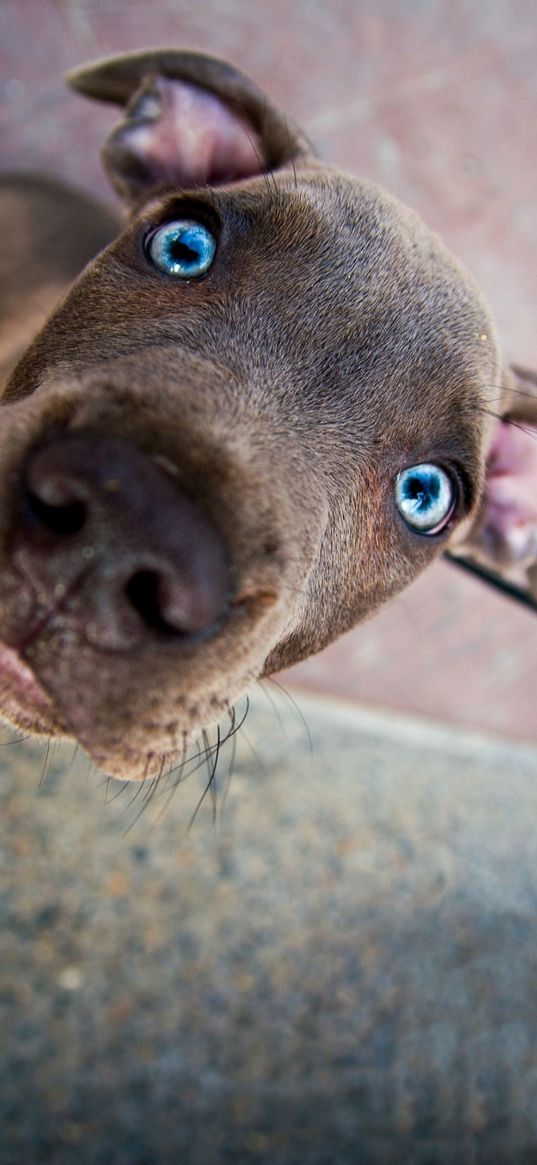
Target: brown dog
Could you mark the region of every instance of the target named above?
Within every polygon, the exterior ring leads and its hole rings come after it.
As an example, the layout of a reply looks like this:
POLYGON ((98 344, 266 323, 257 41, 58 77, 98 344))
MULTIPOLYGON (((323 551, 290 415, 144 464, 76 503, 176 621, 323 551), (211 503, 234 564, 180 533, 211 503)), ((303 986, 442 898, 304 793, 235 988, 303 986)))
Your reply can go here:
POLYGON ((396 594, 442 551, 474 553, 526 587, 537 556, 537 440, 511 421, 537 424, 537 382, 531 375, 505 370, 487 308, 467 275, 415 215, 377 187, 320 164, 304 136, 242 75, 222 62, 198 54, 158 50, 97 62, 71 75, 70 84, 87 95, 126 106, 126 114, 104 149, 105 168, 130 210, 126 228, 84 196, 48 181, 7 178, 1 188, 3 221, 10 223, 1 269, 4 370, 16 363, 5 385, 0 450, 0 696, 4 716, 28 730, 75 737, 107 773, 135 779, 153 775, 180 756, 191 734, 222 716, 254 680, 315 652, 396 594), (61 301, 32 343, 39 309, 61 301))

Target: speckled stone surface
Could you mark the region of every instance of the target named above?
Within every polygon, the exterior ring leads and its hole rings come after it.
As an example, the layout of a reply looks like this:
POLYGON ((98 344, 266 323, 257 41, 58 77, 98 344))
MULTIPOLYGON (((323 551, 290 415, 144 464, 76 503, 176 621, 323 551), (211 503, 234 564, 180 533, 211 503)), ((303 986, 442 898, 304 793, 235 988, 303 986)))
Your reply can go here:
POLYGON ((260 694, 241 741, 225 807, 221 812, 228 760, 223 759, 216 826, 208 797, 186 833, 207 774, 189 779, 172 797, 160 789, 136 821, 150 787, 108 788, 66 749, 50 759, 42 784, 43 750, 36 743, 2 747, 0 1016, 1 1165, 208 1165, 256 1162, 265 1165, 529 1165, 537 1160, 537 751, 314 700, 300 701, 310 736, 292 706, 278 701, 278 715, 260 694))

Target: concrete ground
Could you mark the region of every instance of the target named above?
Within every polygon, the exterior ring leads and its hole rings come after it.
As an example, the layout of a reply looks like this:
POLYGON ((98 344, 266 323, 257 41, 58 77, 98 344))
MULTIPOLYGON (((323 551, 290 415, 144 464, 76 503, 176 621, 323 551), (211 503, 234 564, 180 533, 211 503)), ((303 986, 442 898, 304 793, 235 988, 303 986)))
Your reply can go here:
MULTIPOLYGON (((136 821, 146 794, 127 790, 105 807, 105 788, 66 750, 45 767, 42 745, 16 744, 1 749, 0 907, 4 924, 0 953, 0 1165, 169 1165, 261 1162, 265 1165, 451 1165, 529 1165, 537 1160, 537 946, 536 937, 537 619, 446 563, 439 563, 381 615, 284 677, 307 721, 312 743, 291 704, 274 711, 265 696, 249 721, 219 828, 214 828, 207 798, 187 839, 184 832, 203 784, 193 776, 167 805, 162 789, 136 821)), ((531 0, 457 0, 329 0, 262 0, 2 0, 0 7, 0 166, 51 170, 105 195, 97 160, 100 142, 114 115, 66 92, 60 79, 69 67, 106 53, 167 43, 217 52, 241 65, 304 126, 326 158, 383 183, 422 213, 473 271, 492 305, 508 356, 537 367, 536 59, 537 27, 531 0)))
POLYGON ((229 755, 222 758, 216 825, 209 796, 186 831, 208 775, 193 776, 171 798, 165 786, 148 802, 142 788, 107 786, 63 749, 37 787, 43 761, 37 745, 11 746, 2 784, 2 912, 5 926, 0 961, 0 1112, 2 1165, 304 1165, 529 1165, 537 1160, 537 748, 511 744, 304 697, 300 702, 309 732, 291 704, 278 698, 277 715, 265 690, 247 721, 223 812, 229 755))

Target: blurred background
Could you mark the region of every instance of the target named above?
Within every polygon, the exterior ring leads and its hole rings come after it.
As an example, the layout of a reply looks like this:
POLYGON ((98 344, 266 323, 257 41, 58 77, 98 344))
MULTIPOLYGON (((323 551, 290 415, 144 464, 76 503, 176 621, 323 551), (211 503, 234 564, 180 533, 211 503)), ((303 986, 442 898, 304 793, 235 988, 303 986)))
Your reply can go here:
MULTIPOLYGON (((111 53, 163 44, 195 48, 224 56, 243 69, 303 126, 326 160, 382 183, 416 209, 466 264, 489 299, 508 357, 534 368, 537 364, 537 216, 536 212, 537 30, 532 0, 455 0, 324 0, 196 0, 1 0, 0 9, 1 166, 49 170, 111 198, 97 159, 104 134, 115 118, 115 110, 89 104, 66 89, 61 78, 72 66, 111 53)), ((532 741, 537 740, 537 681, 534 664, 537 653, 537 619, 453 567, 441 562, 383 613, 286 677, 291 685, 344 697, 370 706, 391 708, 532 741)))
MULTIPOLYGON (((439 562, 378 617, 280 678, 301 711, 266 685, 241 734, 236 757, 224 758, 214 800, 204 794, 210 768, 178 789, 110 786, 71 752, 28 741, 0 749, 0 1165, 482 1165, 533 1165, 537 1160, 537 617, 446 562, 439 562)), ((99 166, 99 148, 116 113, 70 94, 61 81, 67 69, 105 54, 170 44, 212 52, 239 65, 302 125, 327 160, 381 183, 416 209, 468 266, 490 301, 509 359, 537 368, 537 148, 537 24, 531 0, 182 0, 0 0, 0 166, 53 172, 112 200, 99 166)))

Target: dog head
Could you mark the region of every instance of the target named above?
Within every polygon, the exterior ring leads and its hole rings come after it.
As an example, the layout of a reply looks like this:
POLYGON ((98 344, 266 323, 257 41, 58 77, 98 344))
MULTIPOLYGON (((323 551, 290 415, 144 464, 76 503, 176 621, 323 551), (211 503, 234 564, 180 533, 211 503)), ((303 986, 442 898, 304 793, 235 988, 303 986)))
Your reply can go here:
MULTIPOLYGON (((90 96, 127 107, 104 149, 105 166, 129 213, 119 237, 86 268, 15 369, 5 389, 0 454, 0 622, 5 714, 29 729, 75 736, 104 770, 120 777, 152 776, 203 725, 217 720, 254 680, 315 652, 399 592, 443 550, 482 541, 494 500, 487 495, 486 470, 508 451, 501 419, 516 398, 514 382, 506 377, 489 312, 470 278, 414 214, 376 186, 319 163, 306 137, 243 76, 224 63, 198 54, 159 50, 98 62, 71 75, 71 85, 90 96)), ((535 497, 536 460, 525 473, 535 497)), ((512 527, 504 522, 502 554, 512 527)))

